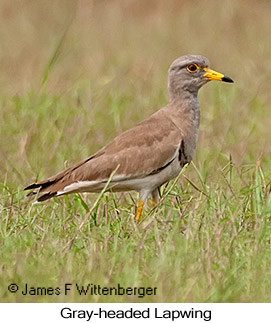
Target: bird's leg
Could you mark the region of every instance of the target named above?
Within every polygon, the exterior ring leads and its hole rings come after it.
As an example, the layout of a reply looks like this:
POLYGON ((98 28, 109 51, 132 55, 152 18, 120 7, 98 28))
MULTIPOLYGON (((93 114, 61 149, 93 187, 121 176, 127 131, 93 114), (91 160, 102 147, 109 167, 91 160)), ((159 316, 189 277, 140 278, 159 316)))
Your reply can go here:
POLYGON ((148 198, 151 194, 151 192, 147 190, 141 190, 143 191, 139 191, 139 197, 137 210, 136 217, 136 221, 139 222, 142 214, 143 208, 144 205, 148 198))
POLYGON ((152 198, 152 208, 154 208, 157 204, 158 201, 154 198, 152 198))
POLYGON ((159 192, 159 188, 157 188, 151 193, 152 199, 152 208, 154 208, 157 204, 159 200, 160 195, 159 192))
POLYGON ((136 221, 139 222, 142 214, 144 203, 147 201, 148 197, 152 197, 152 207, 155 207, 159 199, 159 188, 156 188, 155 190, 151 192, 149 191, 140 191, 139 193, 139 197, 137 210, 136 217, 136 221))
POLYGON ((141 217, 142 211, 143 211, 144 201, 143 201, 140 199, 139 198, 138 204, 136 218, 136 220, 138 223, 141 217))

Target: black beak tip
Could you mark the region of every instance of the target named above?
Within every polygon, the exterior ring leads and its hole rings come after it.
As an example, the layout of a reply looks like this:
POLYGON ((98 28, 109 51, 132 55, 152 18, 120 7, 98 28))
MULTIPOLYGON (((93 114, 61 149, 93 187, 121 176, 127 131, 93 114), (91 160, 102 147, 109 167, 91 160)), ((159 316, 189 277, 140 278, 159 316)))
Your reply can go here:
POLYGON ((230 77, 224 76, 222 79, 222 81, 230 83, 234 83, 234 82, 230 77))

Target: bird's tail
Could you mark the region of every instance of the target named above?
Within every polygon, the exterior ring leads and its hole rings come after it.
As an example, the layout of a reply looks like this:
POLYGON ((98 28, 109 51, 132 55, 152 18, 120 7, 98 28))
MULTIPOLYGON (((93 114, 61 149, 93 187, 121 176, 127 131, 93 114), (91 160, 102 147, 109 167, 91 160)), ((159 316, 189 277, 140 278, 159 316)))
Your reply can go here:
POLYGON ((86 160, 80 162, 73 166, 45 180, 35 183, 32 184, 24 188, 24 190, 32 190, 31 192, 27 194, 27 196, 36 195, 36 194, 41 195, 37 198, 37 202, 41 202, 49 199, 55 196, 61 195, 65 193, 63 191, 66 186, 67 186, 74 182, 73 175, 74 171, 81 166, 91 159, 93 158, 91 157, 86 160))

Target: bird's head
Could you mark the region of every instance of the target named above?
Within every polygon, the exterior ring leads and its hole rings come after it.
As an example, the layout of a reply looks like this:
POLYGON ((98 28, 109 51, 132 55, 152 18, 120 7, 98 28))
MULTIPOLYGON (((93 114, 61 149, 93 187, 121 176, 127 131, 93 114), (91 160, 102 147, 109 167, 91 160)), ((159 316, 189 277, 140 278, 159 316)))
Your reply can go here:
POLYGON ((209 67, 209 60, 203 56, 197 55, 187 55, 178 58, 172 63, 169 69, 168 74, 169 74, 168 81, 169 94, 171 99, 177 96, 181 95, 185 95, 185 92, 189 92, 196 95, 198 91, 203 85, 212 80, 216 80, 233 83, 232 79, 222 74, 212 70, 209 67))

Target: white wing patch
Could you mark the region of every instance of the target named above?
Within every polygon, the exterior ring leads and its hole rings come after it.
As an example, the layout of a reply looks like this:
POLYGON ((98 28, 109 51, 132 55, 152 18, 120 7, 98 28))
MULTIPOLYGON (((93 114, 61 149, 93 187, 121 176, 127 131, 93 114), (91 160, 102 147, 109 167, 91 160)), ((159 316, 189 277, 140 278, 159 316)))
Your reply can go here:
MULTIPOLYGON (((109 184, 107 190, 118 191, 133 191, 131 190, 140 191, 144 190, 148 191, 152 191, 169 180, 170 180, 178 175, 182 168, 179 163, 178 158, 175 158, 173 162, 168 166, 164 169, 159 172, 152 175, 144 176, 136 178, 130 178, 125 175, 120 175, 114 176, 112 180, 109 184)), ((84 192, 100 192, 107 184, 107 179, 101 181, 78 181, 66 186, 62 191, 58 191, 57 196, 69 193, 84 192)))

